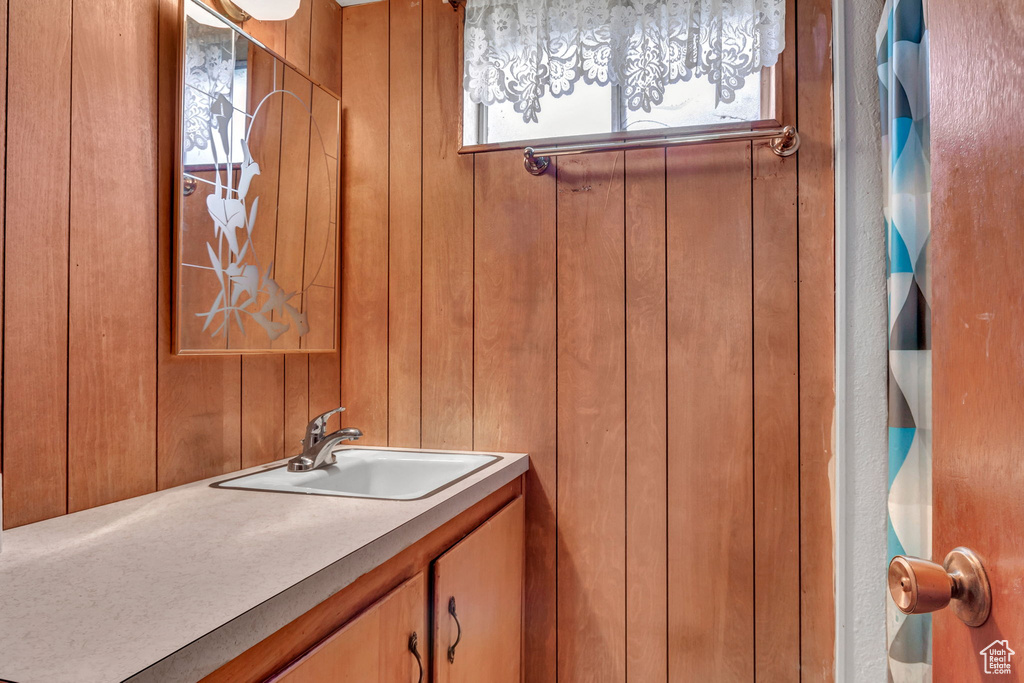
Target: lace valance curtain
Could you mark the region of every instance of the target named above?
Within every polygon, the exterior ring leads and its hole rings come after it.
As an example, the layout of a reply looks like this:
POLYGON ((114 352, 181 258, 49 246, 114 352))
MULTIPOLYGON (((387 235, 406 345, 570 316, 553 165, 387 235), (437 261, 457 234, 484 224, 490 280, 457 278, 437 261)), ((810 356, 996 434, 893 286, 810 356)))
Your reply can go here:
POLYGON ((543 96, 559 97, 570 94, 578 81, 623 87, 626 105, 633 111, 650 109, 662 103, 666 85, 703 76, 715 85, 715 105, 731 102, 748 77, 776 63, 785 40, 785 0, 468 0, 466 11, 464 86, 474 103, 489 105, 510 101, 526 122, 537 122, 543 96))

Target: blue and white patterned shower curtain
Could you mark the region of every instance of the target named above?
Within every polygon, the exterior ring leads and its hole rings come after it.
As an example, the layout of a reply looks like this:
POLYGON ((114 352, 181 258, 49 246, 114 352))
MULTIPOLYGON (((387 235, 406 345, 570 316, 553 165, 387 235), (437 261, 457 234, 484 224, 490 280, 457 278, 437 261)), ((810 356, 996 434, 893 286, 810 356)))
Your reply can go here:
MULTIPOLYGON (((931 457, 932 429, 931 320, 928 251, 930 228, 930 198, 928 38, 924 0, 888 0, 877 35, 877 59, 881 106, 882 151, 885 164, 885 208, 889 329, 888 431, 889 438, 888 553, 931 558, 931 457)), ((931 680, 931 615, 904 616, 887 596, 887 634, 889 679, 895 683, 917 683, 931 680)))

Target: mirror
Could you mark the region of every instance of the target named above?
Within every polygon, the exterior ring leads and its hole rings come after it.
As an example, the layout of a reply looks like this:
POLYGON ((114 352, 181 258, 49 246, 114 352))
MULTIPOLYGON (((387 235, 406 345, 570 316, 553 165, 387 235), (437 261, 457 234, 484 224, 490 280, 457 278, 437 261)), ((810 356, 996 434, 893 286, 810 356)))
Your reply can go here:
POLYGON ((338 168, 340 98, 295 69, 197 0, 185 0, 181 57, 178 183, 176 195, 174 338, 176 354, 319 352, 337 349, 338 310, 338 168))

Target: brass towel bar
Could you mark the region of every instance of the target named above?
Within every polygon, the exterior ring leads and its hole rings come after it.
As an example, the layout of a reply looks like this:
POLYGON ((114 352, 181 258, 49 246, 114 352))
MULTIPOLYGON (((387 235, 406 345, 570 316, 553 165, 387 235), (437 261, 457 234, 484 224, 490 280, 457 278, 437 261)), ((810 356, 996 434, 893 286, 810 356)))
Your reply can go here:
POLYGON ((534 176, 542 175, 548 168, 551 157, 582 154, 592 152, 626 150, 689 145, 729 141, 769 139, 771 148, 778 156, 786 157, 796 153, 801 142, 796 128, 791 126, 751 130, 714 132, 705 132, 667 137, 649 138, 611 142, 601 142, 559 146, 527 147, 524 151, 524 167, 534 176))

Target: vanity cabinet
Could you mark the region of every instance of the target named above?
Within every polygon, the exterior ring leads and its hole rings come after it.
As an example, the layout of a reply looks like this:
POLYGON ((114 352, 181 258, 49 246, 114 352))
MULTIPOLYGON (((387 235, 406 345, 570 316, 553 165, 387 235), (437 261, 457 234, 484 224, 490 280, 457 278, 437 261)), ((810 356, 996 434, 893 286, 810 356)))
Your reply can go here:
POLYGON ((326 639, 279 674, 269 679, 273 683, 313 683, 350 681, 354 683, 415 683, 425 680, 426 660, 422 653, 426 643, 427 609, 427 578, 422 572, 397 588, 326 639))
POLYGON ((521 679, 521 660, 524 557, 525 502, 520 496, 436 560, 433 565, 433 666, 435 683, 519 683, 521 679))
POLYGON ((202 683, 430 683, 521 683, 521 667, 525 526, 523 482, 521 477, 504 486, 460 514, 204 678, 202 683), (409 645, 414 632, 423 672, 409 645), (454 657, 449 661, 448 650, 454 645, 454 657), (454 616, 448 606, 454 597, 454 616))

